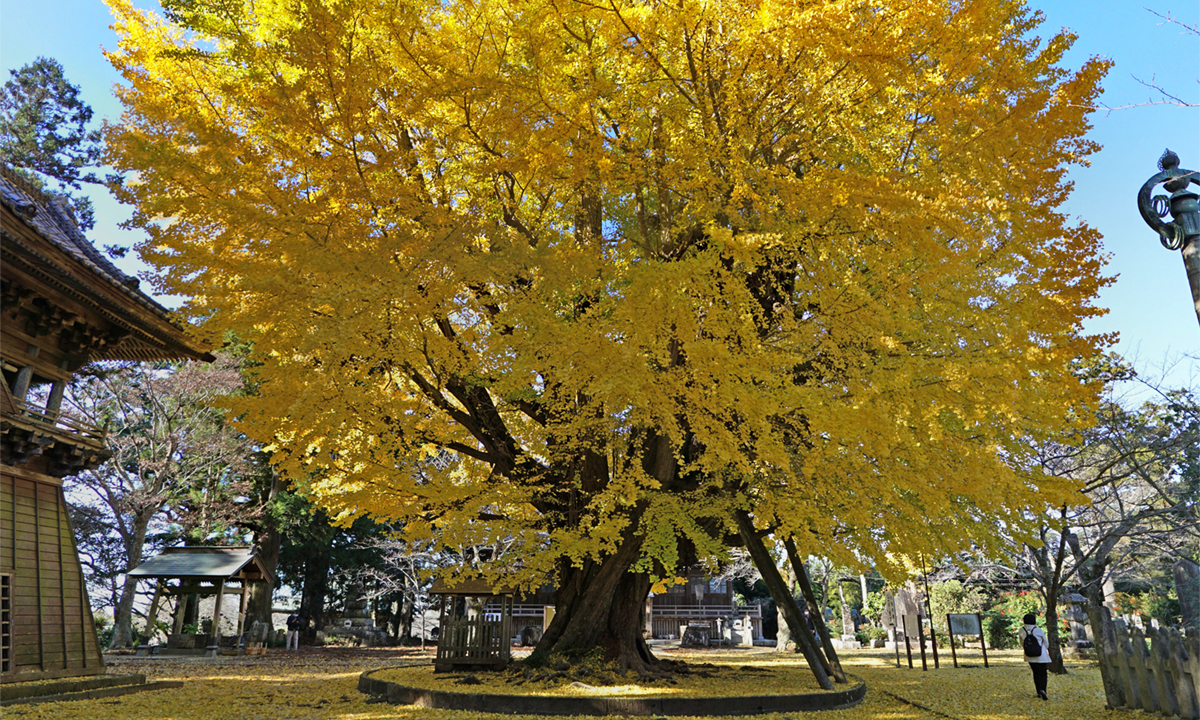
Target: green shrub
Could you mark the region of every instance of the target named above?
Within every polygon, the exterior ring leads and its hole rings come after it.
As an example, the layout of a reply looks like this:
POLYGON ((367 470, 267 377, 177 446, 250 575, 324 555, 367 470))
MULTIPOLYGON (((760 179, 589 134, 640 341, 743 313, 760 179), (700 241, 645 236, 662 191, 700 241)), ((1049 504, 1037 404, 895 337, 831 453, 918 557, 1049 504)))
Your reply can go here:
POLYGON ((864 612, 870 621, 876 625, 881 625, 883 613, 887 601, 887 597, 883 592, 877 591, 873 591, 868 593, 867 601, 864 608, 864 612))
POLYGON ((975 586, 964 586, 958 579, 932 584, 929 589, 931 610, 939 628, 944 626, 946 614, 969 613, 982 613, 987 603, 987 598, 983 590, 975 586))
POLYGON ((1022 624, 1024 614, 1032 612, 1042 618, 1044 611, 1044 604, 1040 595, 1029 591, 1021 591, 1016 593, 1006 593, 1000 596, 997 602, 983 614, 984 633, 989 647, 1000 649, 1009 649, 1018 647, 1017 634, 1022 624))
POLYGON ((886 640, 888 636, 888 629, 881 627, 868 627, 864 630, 870 640, 886 640))
POLYGON ((1145 618, 1152 618, 1167 626, 1178 624, 1181 618, 1181 608, 1174 588, 1170 588, 1165 592, 1156 587, 1148 591, 1138 592, 1116 592, 1114 602, 1117 614, 1141 615, 1145 618))

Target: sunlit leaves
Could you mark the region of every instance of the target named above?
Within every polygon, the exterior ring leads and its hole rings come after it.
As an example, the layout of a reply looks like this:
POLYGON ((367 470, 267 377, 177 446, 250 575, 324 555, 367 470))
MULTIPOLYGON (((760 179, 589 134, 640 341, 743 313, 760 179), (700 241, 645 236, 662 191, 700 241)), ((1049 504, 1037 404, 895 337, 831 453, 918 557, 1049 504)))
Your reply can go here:
POLYGON ((519 537, 528 583, 562 557, 576 563, 606 553, 631 532, 642 533, 646 565, 670 577, 684 538, 705 557, 720 553, 722 525, 734 506, 752 507, 757 521, 844 557, 939 550, 990 538, 996 523, 1019 524, 1032 496, 1067 497, 1070 485, 1026 474, 1030 441, 1046 436, 1095 394, 1071 372, 1071 362, 1105 343, 1078 330, 1103 282, 1094 232, 1059 215, 1066 168, 1090 153, 1085 113, 1106 65, 1095 60, 1073 74, 1057 65, 1071 38, 1031 41, 1038 19, 1014 2, 715 2, 594 4, 581 2, 225 3, 180 7, 176 26, 112 0, 122 47, 110 56, 125 78, 126 118, 108 131, 115 163, 139 176, 126 190, 150 236, 141 253, 160 268, 160 288, 192 298, 186 310, 211 329, 253 341, 263 361, 261 391, 243 410, 246 431, 272 445, 276 462, 312 496, 344 520, 363 513, 400 522, 417 535, 435 525, 449 544, 519 537), (443 450, 456 461, 437 468, 428 459, 443 450))

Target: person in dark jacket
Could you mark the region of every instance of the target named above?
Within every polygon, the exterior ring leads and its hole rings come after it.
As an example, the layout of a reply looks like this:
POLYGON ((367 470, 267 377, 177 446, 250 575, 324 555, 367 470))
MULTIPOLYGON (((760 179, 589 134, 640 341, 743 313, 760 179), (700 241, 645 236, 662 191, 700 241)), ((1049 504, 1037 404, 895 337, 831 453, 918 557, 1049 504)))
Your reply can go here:
POLYGON ((286 651, 298 651, 298 639, 301 622, 299 615, 296 613, 292 613, 287 617, 286 622, 287 631, 286 636, 286 651))
POLYGON ((1023 618, 1024 626, 1019 632, 1019 644, 1024 649, 1027 636, 1031 636, 1036 642, 1041 651, 1039 655, 1032 656, 1025 652, 1024 660, 1029 664, 1032 671, 1035 687, 1038 697, 1044 700, 1048 700, 1047 689, 1048 671, 1051 660, 1049 652, 1049 642, 1043 631, 1036 624, 1036 614, 1028 613, 1023 618))

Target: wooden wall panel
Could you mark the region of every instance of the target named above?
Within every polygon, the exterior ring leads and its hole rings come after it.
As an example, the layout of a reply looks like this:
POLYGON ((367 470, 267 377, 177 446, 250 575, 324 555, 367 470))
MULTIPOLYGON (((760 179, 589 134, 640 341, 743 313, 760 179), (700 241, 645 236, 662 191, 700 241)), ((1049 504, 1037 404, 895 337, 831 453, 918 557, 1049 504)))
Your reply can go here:
POLYGON ((0 483, 0 524, 5 528, 0 534, 0 572, 12 574, 12 670, 3 674, 3 680, 26 680, 103 672, 103 666, 64 494, 60 485, 11 475, 5 472, 0 483))

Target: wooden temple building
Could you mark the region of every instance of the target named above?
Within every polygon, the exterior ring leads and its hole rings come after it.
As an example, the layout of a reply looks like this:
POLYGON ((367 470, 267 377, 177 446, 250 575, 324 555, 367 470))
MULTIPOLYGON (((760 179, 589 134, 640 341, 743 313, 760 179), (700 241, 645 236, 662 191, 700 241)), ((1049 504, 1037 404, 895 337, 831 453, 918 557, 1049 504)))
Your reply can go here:
MULTIPOLYGON (((182 546, 163 549, 161 554, 149 559, 129 572, 130 577, 156 580, 156 587, 147 617, 147 627, 154 627, 161 601, 169 597, 175 598, 171 627, 166 648, 178 654, 189 654, 181 651, 201 651, 209 657, 217 657, 222 645, 221 620, 224 597, 237 596, 239 609, 236 615, 233 652, 240 653, 242 648, 236 644, 242 637, 246 628, 247 607, 252 583, 273 582, 272 574, 251 547, 182 546), (184 633, 184 626, 189 603, 197 603, 202 596, 215 596, 214 608, 207 633, 184 633)), ((137 654, 161 654, 158 646, 141 645, 137 654)))
POLYGON ((4 366, 0 402, 0 682, 34 680, 104 673, 104 669, 61 480, 106 461, 104 431, 69 417, 61 408, 64 390, 73 373, 90 360, 148 361, 188 357, 210 359, 203 347, 169 319, 168 311, 140 290, 136 279, 124 274, 87 241, 65 203, 36 189, 8 167, 0 165, 0 354, 4 366))

